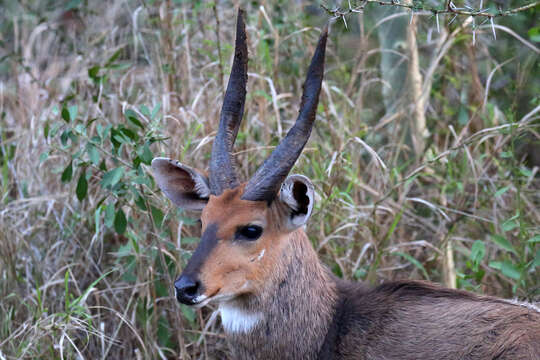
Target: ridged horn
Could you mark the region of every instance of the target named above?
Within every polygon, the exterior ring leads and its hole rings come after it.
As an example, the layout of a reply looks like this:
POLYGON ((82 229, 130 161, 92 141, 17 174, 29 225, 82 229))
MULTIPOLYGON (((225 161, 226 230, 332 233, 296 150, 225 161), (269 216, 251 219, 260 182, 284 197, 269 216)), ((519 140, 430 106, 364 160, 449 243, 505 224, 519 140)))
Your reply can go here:
POLYGON ((221 111, 220 120, 218 131, 213 144, 210 165, 210 171, 209 176, 210 188, 212 195, 220 195, 224 189, 231 189, 237 187, 239 184, 235 169, 234 159, 231 152, 236 138, 243 114, 246 94, 247 72, 248 55, 244 17, 244 11, 239 8, 237 19, 235 49, 235 53, 231 72, 221 111))
POLYGON ((298 118, 293 126, 288 132, 285 138, 283 139, 249 181, 245 188, 241 199, 255 201, 264 201, 271 202, 274 198, 279 190, 281 185, 301 153, 309 138, 313 125, 315 119, 324 71, 324 65, 326 44, 328 33, 327 26, 322 33, 311 61, 303 88, 303 94, 298 118))

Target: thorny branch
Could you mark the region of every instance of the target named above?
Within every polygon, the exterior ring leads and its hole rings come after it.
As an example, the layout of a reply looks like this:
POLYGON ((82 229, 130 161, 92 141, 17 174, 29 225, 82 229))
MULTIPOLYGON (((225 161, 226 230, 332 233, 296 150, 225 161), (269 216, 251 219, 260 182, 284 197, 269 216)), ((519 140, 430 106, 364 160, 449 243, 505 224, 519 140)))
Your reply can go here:
POLYGON ((337 8, 331 9, 323 5, 320 6, 329 14, 336 18, 341 18, 345 21, 345 16, 351 13, 355 13, 362 12, 367 3, 376 3, 380 5, 392 6, 408 8, 414 11, 425 11, 433 13, 434 15, 443 14, 465 15, 474 17, 478 16, 488 18, 493 18, 507 16, 533 8, 540 5, 540 1, 536 1, 517 8, 506 10, 499 10, 496 12, 488 12, 489 8, 477 9, 467 6, 461 8, 455 6, 452 0, 445 0, 445 6, 442 8, 428 7, 421 5, 412 3, 402 2, 398 0, 382 1, 384 0, 362 0, 359 6, 353 7, 349 0, 348 5, 348 9, 337 8))

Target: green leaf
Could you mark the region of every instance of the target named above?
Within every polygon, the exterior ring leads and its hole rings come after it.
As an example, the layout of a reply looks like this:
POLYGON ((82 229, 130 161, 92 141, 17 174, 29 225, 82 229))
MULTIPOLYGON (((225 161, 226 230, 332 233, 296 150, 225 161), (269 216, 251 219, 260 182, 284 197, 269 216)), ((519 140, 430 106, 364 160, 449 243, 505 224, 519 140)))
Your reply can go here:
POLYGON ((393 252, 392 255, 397 255, 402 257, 408 261, 420 270, 423 274, 426 279, 429 280, 429 276, 423 265, 416 259, 408 254, 401 252, 393 252))
POLYGON ((467 109, 463 106, 461 106, 459 110, 458 117, 458 123, 461 125, 465 125, 468 123, 469 119, 469 117, 467 109))
POLYGON ((510 186, 506 186, 500 189, 495 193, 495 197, 498 197, 505 193, 508 189, 509 191, 510 186))
POLYGON ((145 143, 140 152, 139 156, 143 163, 147 164, 145 165, 150 165, 153 158, 153 155, 149 147, 148 143, 145 143))
POLYGON ((513 264, 509 261, 507 260, 502 263, 501 272, 506 276, 515 280, 519 280, 521 277, 521 271, 513 264))
POLYGON ((190 323, 194 323, 196 318, 196 316, 194 310, 190 307, 187 306, 183 304, 180 304, 181 310, 184 316, 190 323))
POLYGON ((519 170, 522 176, 526 177, 528 178, 532 176, 532 171, 529 169, 523 166, 519 168, 519 170))
POLYGON ((540 42, 540 26, 536 26, 529 29, 528 34, 531 41, 536 42, 540 42))
POLYGON ((128 283, 136 283, 137 281, 136 268, 136 261, 134 256, 130 256, 126 258, 128 259, 127 264, 128 265, 123 267, 124 271, 122 274, 122 280, 128 283))
POLYGON ((61 116, 63 120, 67 123, 71 122, 70 121, 70 115, 69 111, 65 105, 62 108, 61 112, 61 116))
POLYGON ((70 106, 68 107, 64 104, 62 108, 61 113, 62 118, 66 123, 70 123, 72 121, 76 119, 78 108, 76 105, 70 106))
POLYGON ((88 185, 86 177, 86 173, 85 169, 83 169, 80 174, 76 189, 76 194, 79 201, 81 201, 86 197, 88 185))
POLYGON ((110 228, 113 226, 115 214, 115 208, 113 204, 109 204, 106 206, 105 213, 105 217, 104 221, 106 226, 109 228, 110 228))
POLYGON ((132 183, 135 184, 141 184, 146 185, 150 187, 151 186, 151 182, 150 178, 146 175, 140 175, 142 176, 138 176, 132 179, 132 183))
POLYGON ((100 220, 101 212, 103 211, 104 207, 103 205, 100 205, 96 210, 94 214, 95 230, 95 234, 96 238, 99 238, 100 228, 100 220))
POLYGON ((492 268, 500 271, 502 268, 502 262, 496 261, 491 261, 488 266, 492 268))
POLYGON ((501 229, 505 232, 511 231, 512 230, 519 226, 519 223, 516 221, 512 219, 510 219, 506 221, 501 225, 501 229))
POLYGON ((161 105, 160 103, 157 103, 152 110, 151 116, 151 120, 154 120, 160 109, 161 105))
POLYGON ((87 149, 88 155, 90 160, 92 163, 93 164, 97 166, 98 165, 100 160, 100 156, 99 152, 95 146, 89 143, 88 142, 87 149))
POLYGON ((46 152, 41 153, 39 158, 39 162, 41 163, 45 161, 45 159, 46 161, 49 155, 49 152, 48 151, 44 151, 46 152))
POLYGON ((67 167, 66 167, 62 173, 61 177, 61 181, 64 183, 71 181, 73 173, 72 161, 70 161, 70 162, 67 167))
POLYGON ((531 266, 532 269, 537 268, 535 267, 540 267, 540 249, 538 249, 536 253, 535 258, 531 266))
POLYGON ((141 128, 142 129, 144 129, 144 125, 138 120, 136 112, 130 109, 127 109, 124 114, 124 115, 128 121, 141 128))
POLYGON ((120 180, 122 177, 124 173, 124 168, 122 167, 118 167, 105 173, 103 176, 101 183, 104 188, 111 187, 111 188, 115 186, 120 180))
POLYGON ((474 263, 478 264, 482 261, 484 257, 486 252, 484 243, 480 240, 476 240, 473 244, 471 248, 471 259, 474 263))
POLYGON ((105 65, 105 67, 109 67, 119 56, 121 53, 123 49, 121 48, 120 48, 108 59, 105 65))
POLYGON ((164 316, 160 316, 159 320, 158 321, 157 332, 158 344, 163 347, 170 347, 171 340, 171 328, 169 325, 168 321, 164 316))
POLYGON ((121 235, 125 232, 127 225, 127 220, 125 215, 122 209, 120 207, 114 218, 114 227, 116 232, 121 235))
POLYGON ((61 142, 62 146, 67 146, 68 142, 68 141, 70 138, 70 134, 71 130, 70 129, 66 129, 68 130, 63 131, 60 137, 61 142))
POLYGON ((510 242, 504 237, 500 235, 496 234, 495 235, 491 235, 491 240, 497 244, 500 247, 517 255, 517 253, 510 242))
POLYGON ((136 205, 142 210, 145 211, 147 210, 145 202, 142 196, 138 195, 137 197, 136 195, 135 201, 134 199, 136 205))
POLYGON ((200 239, 201 238, 195 237, 182 237, 181 241, 183 245, 184 244, 193 244, 197 243, 200 239))
POLYGON ((65 311, 67 311, 69 307, 70 302, 69 291, 69 270, 67 270, 65 271, 64 282, 64 287, 65 305, 65 311))
POLYGON ((94 81, 100 80, 98 75, 99 74, 100 66, 98 65, 96 65, 88 69, 88 76, 94 81))
POLYGON ((140 109, 141 113, 145 116, 150 118, 151 116, 151 114, 149 108, 145 105, 141 105, 139 109, 140 109))
POLYGON ((152 216, 154 220, 156 227, 160 228, 162 224, 164 216, 163 212, 159 209, 153 206, 151 206, 151 210, 152 216))
POLYGON ((117 257, 122 257, 131 256, 133 252, 132 251, 133 248, 132 247, 131 242, 127 242, 126 244, 120 246, 118 250, 115 255, 117 257))
POLYGON ((45 123, 44 128, 44 138, 47 139, 49 134, 50 126, 49 120, 48 119, 45 123))
POLYGON ((540 234, 538 234, 532 237, 532 238, 527 241, 530 243, 536 243, 540 242, 540 234))

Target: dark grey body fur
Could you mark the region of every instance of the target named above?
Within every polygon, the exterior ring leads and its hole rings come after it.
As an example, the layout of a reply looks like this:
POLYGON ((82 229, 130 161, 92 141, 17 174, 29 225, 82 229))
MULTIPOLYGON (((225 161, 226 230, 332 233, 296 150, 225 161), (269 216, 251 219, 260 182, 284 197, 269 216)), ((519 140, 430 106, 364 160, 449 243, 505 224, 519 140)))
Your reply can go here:
POLYGON ((387 283, 375 288, 366 287, 358 283, 346 282, 335 278, 320 264, 315 253, 303 232, 298 232, 292 235, 290 245, 285 249, 281 264, 277 264, 272 279, 263 295, 240 298, 233 304, 246 311, 263 313, 263 320, 249 332, 227 334, 236 359, 375 359, 379 360, 396 359, 532 359, 540 359, 540 313, 532 307, 512 304, 503 300, 445 288, 424 282, 412 281, 387 283))

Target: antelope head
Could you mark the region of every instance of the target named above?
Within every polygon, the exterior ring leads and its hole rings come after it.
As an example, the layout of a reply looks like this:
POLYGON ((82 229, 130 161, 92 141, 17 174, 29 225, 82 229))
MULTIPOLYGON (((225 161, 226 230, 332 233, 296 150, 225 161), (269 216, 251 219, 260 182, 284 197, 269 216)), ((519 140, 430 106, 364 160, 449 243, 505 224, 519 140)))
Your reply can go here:
POLYGON ((181 275, 174 283, 177 300, 184 304, 202 306, 211 301, 222 303, 243 295, 261 292, 267 280, 272 274, 274 264, 291 233, 302 229, 309 217, 313 207, 314 191, 312 183, 305 176, 288 174, 309 138, 315 117, 323 75, 327 30, 323 31, 312 59, 304 86, 300 110, 296 122, 284 138, 249 181, 240 183, 237 175, 232 150, 243 114, 246 92, 248 55, 243 10, 238 11, 234 60, 221 112, 218 132, 213 144, 208 178, 200 171, 168 158, 157 158, 152 161, 152 169, 158 186, 173 203, 182 208, 201 211, 202 232, 201 241, 181 275))

